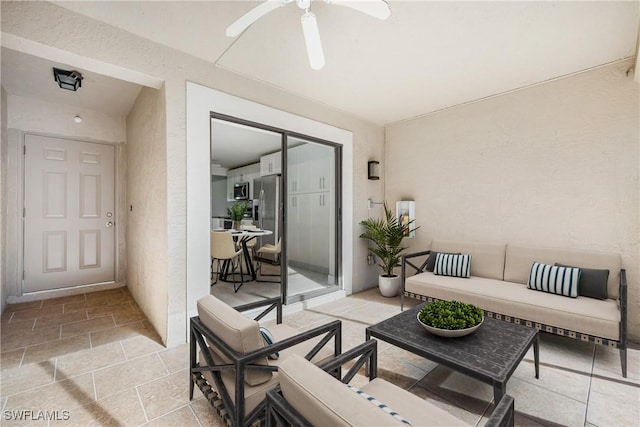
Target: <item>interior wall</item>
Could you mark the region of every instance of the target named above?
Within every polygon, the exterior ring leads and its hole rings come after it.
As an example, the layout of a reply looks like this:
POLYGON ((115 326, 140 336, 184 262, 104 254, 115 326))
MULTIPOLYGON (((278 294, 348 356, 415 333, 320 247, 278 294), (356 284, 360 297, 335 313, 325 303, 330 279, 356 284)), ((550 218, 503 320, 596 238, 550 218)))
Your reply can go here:
POLYGON ((633 340, 640 340, 639 199, 640 90, 631 73, 627 74, 634 61, 626 61, 541 85, 451 109, 388 127, 385 146, 387 199, 393 201, 405 199, 416 200, 417 236, 411 244, 411 249, 427 248, 433 237, 603 251, 621 253, 628 280, 629 318, 628 329, 633 340))
POLYGON ((135 299, 165 343, 167 339, 167 301, 168 297, 167 272, 167 206, 166 136, 165 91, 143 88, 137 98, 126 120, 127 140, 127 226, 126 236, 128 257, 127 272, 127 285, 135 299))
POLYGON ((0 86, 0 187, 0 280, 0 312, 4 311, 7 301, 7 274, 6 269, 7 257, 6 238, 5 238, 7 223, 8 194, 7 181, 8 151, 7 128, 7 94, 4 87, 0 86))
MULTIPOLYGON (((6 214, 6 235, 3 241, 6 250, 5 259, 5 270, 7 297, 10 303, 34 298, 34 296, 23 296, 21 284, 22 268, 22 199, 23 163, 22 152, 24 144, 23 133, 36 133, 87 141, 115 144, 118 162, 123 161, 122 146, 125 139, 124 126, 124 117, 115 117, 88 109, 50 103, 38 99, 7 94, 7 120, 2 122, 7 128, 6 140, 7 144, 7 167, 6 190, 3 194, 7 201, 6 214), (79 125, 73 119, 77 113, 84 119, 79 125)), ((120 246, 117 250, 117 259, 116 282, 124 280, 125 256, 125 248, 120 246)), ((124 193, 123 180, 124 169, 116 165, 116 197, 124 193)), ((121 245, 124 236, 123 219, 120 213, 116 213, 118 241, 121 245)))
MULTIPOLYGON (((167 193, 166 216, 172 220, 168 223, 166 283, 168 287, 167 315, 168 321, 167 346, 185 343, 187 326, 186 311, 187 255, 187 210, 186 97, 185 88, 187 80, 246 99, 353 132, 352 183, 354 198, 344 201, 352 207, 351 225, 353 242, 352 291, 356 292, 376 285, 378 268, 366 264, 367 244, 357 238, 361 231, 358 223, 369 215, 366 200, 370 197, 378 200, 383 197, 381 186, 368 186, 366 165, 371 147, 382 147, 384 140, 384 128, 292 94, 233 73, 207 62, 147 40, 47 2, 1 2, 2 14, 2 31, 21 39, 25 43, 35 43, 33 49, 53 48, 52 54, 58 49, 85 58, 100 60, 116 67, 163 79, 166 105, 166 169, 167 193)), ((148 258, 140 262, 153 263, 148 258)))

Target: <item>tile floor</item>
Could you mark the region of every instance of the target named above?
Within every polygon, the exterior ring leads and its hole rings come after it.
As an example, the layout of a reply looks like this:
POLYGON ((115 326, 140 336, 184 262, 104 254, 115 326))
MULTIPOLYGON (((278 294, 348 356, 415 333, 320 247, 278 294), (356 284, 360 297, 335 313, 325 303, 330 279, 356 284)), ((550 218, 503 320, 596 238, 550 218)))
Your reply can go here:
MULTIPOLYGON (((186 344, 172 349, 164 348, 126 288, 8 306, 1 318, 1 368, 0 401, 2 425, 74 426, 100 425, 201 426, 220 426, 221 421, 196 389, 197 397, 188 401, 188 350, 186 344), (28 414, 29 410, 32 420, 11 420, 15 414, 28 414), (57 419, 45 420, 40 410, 57 419)), ((640 425, 640 351, 629 350, 629 374, 627 379, 621 378, 618 352, 588 343, 543 334, 541 342, 541 378, 534 378, 532 353, 527 356, 508 383, 507 392, 515 397, 516 425, 619 426, 640 425)), ((472 425, 483 425, 491 410, 492 390, 489 386, 384 343, 379 344, 379 375, 444 408, 472 425)), ((363 342, 365 327, 399 312, 398 298, 387 299, 380 296, 375 289, 285 317, 284 322, 302 331, 336 318, 343 321, 343 346, 345 350, 363 342)))

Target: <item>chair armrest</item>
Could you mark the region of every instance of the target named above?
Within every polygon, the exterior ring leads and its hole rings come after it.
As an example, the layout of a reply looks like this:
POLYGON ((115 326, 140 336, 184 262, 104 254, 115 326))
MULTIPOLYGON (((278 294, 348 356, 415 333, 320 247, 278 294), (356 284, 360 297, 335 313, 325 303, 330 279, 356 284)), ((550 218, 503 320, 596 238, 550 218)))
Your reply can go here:
POLYGON ((281 297, 275 297, 273 298, 267 299, 251 303, 241 305, 233 307, 236 311, 242 312, 251 310, 265 306, 269 306, 268 307, 253 320, 259 321, 264 317, 272 310, 276 307, 277 313, 277 322, 278 324, 282 323, 282 301, 281 297))
POLYGON ((514 427, 514 398, 509 395, 504 395, 498 404, 495 408, 491 416, 485 425, 485 427, 514 427))
POLYGON ((355 375, 364 364, 368 362, 369 380, 373 380, 377 375, 377 340, 371 339, 337 356, 330 360, 319 365, 320 368, 330 373, 334 372, 343 365, 357 358, 358 359, 345 375, 340 380, 346 384, 353 379, 355 375))

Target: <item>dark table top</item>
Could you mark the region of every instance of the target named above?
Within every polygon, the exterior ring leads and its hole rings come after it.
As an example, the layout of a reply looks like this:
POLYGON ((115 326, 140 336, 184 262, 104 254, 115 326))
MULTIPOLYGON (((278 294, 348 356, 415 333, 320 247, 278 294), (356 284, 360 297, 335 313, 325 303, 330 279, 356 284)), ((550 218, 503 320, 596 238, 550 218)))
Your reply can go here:
POLYGON ((416 319, 418 311, 426 304, 422 304, 367 328, 367 332, 372 336, 438 363, 443 364, 468 375, 490 383, 496 381, 505 384, 536 338, 538 331, 534 328, 486 317, 482 326, 472 334, 463 337, 451 338, 440 337, 427 332, 416 319))

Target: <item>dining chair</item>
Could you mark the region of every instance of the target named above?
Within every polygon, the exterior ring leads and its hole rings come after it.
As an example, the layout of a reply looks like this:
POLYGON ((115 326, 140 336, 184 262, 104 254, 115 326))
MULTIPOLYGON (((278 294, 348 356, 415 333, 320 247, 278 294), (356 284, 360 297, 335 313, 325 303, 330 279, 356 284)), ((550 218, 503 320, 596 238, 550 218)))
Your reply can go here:
POLYGON ((272 264, 276 265, 280 265, 281 243, 281 238, 279 238, 276 245, 266 244, 260 247, 257 251, 256 259, 258 260, 258 264, 260 273, 262 274, 262 265, 263 261, 267 261, 272 264))
POLYGON ((211 278, 216 275, 215 281, 211 283, 212 287, 217 282, 218 278, 221 274, 227 275, 230 269, 233 276, 233 282, 234 292, 237 292, 244 283, 243 278, 242 264, 241 260, 243 251, 241 247, 237 248, 232 235, 232 232, 228 231, 221 232, 219 231, 211 231, 211 278), (235 272, 239 266, 240 272, 240 285, 236 287, 236 281, 235 272), (214 271, 214 261, 217 261, 217 269, 214 271), (221 269, 221 262, 222 264, 222 272, 221 269))

